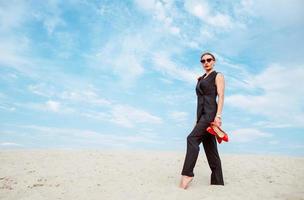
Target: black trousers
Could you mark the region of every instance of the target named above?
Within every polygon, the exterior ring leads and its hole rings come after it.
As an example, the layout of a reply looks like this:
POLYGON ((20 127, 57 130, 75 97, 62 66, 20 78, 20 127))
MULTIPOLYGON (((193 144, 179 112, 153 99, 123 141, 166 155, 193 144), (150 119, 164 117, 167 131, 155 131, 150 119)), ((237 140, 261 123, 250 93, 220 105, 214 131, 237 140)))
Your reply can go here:
POLYGON ((183 167, 181 174, 192 177, 194 176, 193 170, 195 166, 199 153, 200 149, 199 144, 202 142, 210 169, 211 169, 211 185, 224 185, 223 175, 222 172, 221 161, 218 153, 217 144, 215 136, 207 132, 206 129, 209 125, 210 122, 206 120, 200 120, 193 129, 187 138, 187 150, 183 167))

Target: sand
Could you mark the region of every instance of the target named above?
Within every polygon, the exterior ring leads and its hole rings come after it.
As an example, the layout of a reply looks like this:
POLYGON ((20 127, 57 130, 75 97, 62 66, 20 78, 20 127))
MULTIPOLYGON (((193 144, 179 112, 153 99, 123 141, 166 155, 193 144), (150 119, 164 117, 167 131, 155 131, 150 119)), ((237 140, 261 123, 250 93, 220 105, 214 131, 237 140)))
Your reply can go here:
POLYGON ((131 151, 76 150, 0 150, 0 200, 35 200, 42 199, 95 200, 107 199, 111 200, 128 199, 138 199, 142 200, 151 199, 156 200, 167 199, 174 200, 185 199, 189 200, 204 199, 209 200, 214 199, 219 200, 223 199, 236 200, 246 199, 263 200, 280 199, 297 200, 304 199, 304 157, 273 156, 221 154, 222 163, 225 186, 210 185, 210 170, 203 151, 201 152, 194 171, 195 175, 194 179, 187 190, 178 188, 181 170, 184 158, 184 152, 131 151))

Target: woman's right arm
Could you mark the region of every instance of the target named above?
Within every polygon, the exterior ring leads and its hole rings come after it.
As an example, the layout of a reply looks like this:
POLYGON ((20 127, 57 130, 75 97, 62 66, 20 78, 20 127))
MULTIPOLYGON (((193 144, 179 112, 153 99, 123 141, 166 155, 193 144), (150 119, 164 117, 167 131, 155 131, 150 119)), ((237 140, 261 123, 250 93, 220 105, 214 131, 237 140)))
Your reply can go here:
POLYGON ((218 124, 218 126, 221 126, 222 121, 221 118, 224 101, 224 98, 225 82, 223 74, 219 73, 218 74, 216 77, 216 82, 218 98, 218 103, 217 112, 215 117, 214 122, 218 124))

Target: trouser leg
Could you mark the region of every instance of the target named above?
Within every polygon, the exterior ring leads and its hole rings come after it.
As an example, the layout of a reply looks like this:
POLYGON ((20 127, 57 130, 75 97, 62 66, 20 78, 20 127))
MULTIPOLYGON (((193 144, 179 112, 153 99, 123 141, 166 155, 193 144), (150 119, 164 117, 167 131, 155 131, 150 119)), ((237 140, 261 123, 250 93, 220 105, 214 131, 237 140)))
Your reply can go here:
POLYGON ((209 123, 200 122, 196 124, 196 125, 187 138, 187 149, 183 167, 181 174, 184 175, 192 177, 194 176, 193 170, 194 168, 199 154, 200 148, 199 146, 201 142, 204 135, 206 135, 206 133, 205 129, 207 128, 208 124, 209 123))
POLYGON ((212 172, 211 175, 211 184, 214 185, 224 185, 224 183, 222 171, 221 162, 218 152, 216 139, 214 135, 208 134, 210 135, 206 135, 203 140, 203 144, 205 152, 209 165, 210 168, 212 172))

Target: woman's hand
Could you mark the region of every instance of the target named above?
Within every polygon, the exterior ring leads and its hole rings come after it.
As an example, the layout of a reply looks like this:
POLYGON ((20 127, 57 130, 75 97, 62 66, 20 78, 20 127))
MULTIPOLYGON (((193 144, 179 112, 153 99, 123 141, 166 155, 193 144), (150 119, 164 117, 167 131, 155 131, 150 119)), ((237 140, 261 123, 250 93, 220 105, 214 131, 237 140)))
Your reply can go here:
POLYGON ((215 124, 220 127, 222 125, 222 121, 220 117, 215 117, 214 120, 215 124))

